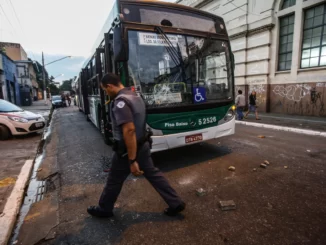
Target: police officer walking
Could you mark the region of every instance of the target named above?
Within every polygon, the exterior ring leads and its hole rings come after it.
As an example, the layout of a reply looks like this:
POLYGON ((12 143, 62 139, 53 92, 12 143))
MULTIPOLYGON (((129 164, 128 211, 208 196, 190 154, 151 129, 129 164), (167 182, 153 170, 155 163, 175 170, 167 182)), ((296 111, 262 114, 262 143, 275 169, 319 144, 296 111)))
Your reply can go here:
POLYGON ((93 216, 102 217, 112 217, 114 205, 122 188, 123 183, 131 172, 134 176, 139 176, 144 175, 147 179, 168 205, 164 212, 167 216, 174 216, 185 209, 185 204, 170 185, 158 168, 154 167, 150 152, 150 137, 147 132, 146 127, 146 110, 144 101, 129 89, 123 86, 118 76, 108 72, 101 80, 101 87, 110 97, 115 99, 111 103, 111 114, 113 134, 115 142, 113 147, 114 153, 112 160, 112 166, 105 186, 100 198, 98 206, 92 206, 88 207, 87 212, 93 216))

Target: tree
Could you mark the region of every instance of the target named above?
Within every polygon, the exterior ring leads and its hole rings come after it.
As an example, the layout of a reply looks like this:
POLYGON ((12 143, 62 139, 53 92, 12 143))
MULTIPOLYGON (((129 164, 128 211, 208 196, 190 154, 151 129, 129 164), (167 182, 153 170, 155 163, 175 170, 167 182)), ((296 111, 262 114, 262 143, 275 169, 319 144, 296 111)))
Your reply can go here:
POLYGON ((48 87, 50 91, 51 95, 59 95, 60 91, 55 84, 51 83, 48 85, 48 87))
POLYGON ((71 91, 72 89, 72 80, 70 79, 71 80, 67 80, 63 81, 60 87, 60 91, 71 91))

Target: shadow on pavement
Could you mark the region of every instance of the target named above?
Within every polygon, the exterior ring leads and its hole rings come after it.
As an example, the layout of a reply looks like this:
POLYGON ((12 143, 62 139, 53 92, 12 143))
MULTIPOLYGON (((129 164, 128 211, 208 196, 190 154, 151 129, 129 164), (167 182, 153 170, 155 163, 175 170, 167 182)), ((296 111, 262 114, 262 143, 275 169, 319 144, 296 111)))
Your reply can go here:
POLYGON ((204 162, 209 160, 227 155, 231 153, 231 149, 224 146, 219 146, 211 144, 204 142, 206 143, 197 144, 169 150, 167 155, 167 151, 159 152, 152 154, 152 157, 155 165, 159 168, 164 172, 168 172, 173 170, 182 168, 204 162))
POLYGON ((143 238, 143 233, 147 233, 151 231, 140 230, 137 232, 128 232, 127 229, 136 229, 135 225, 142 223, 149 223, 176 222, 181 221, 185 218, 181 214, 175 217, 167 217, 161 213, 147 212, 122 212, 121 209, 115 209, 115 217, 110 219, 102 218, 104 219, 87 216, 82 220, 79 220, 82 226, 77 226, 69 228, 69 234, 59 236, 50 244, 94 244, 100 241, 100 244, 123 244, 127 241, 127 244, 140 244, 143 242, 139 241, 143 238), (121 241, 125 239, 125 242, 121 241))

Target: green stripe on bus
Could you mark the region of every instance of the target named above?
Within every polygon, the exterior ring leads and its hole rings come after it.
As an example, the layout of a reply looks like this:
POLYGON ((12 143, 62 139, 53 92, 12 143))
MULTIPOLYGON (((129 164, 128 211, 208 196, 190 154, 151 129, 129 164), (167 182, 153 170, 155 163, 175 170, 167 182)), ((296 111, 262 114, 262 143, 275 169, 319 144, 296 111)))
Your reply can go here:
POLYGON ((147 114, 147 122, 150 127, 158 130, 162 130, 163 134, 166 135, 186 132, 198 130, 210 127, 217 126, 219 121, 224 118, 225 115, 232 105, 232 104, 229 105, 205 110, 197 111, 175 113, 147 114))

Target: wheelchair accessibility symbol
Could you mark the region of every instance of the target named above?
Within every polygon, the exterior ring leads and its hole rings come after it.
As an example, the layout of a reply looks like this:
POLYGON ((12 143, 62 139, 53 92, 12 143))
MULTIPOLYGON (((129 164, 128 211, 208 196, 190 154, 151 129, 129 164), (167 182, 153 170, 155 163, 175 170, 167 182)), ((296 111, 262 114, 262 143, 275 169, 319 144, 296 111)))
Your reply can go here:
POLYGON ((194 102, 197 103, 205 102, 206 100, 206 89, 203 87, 196 87, 198 88, 193 88, 193 90, 194 102))

